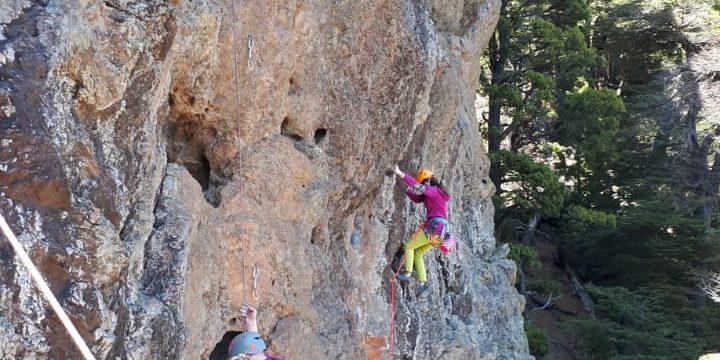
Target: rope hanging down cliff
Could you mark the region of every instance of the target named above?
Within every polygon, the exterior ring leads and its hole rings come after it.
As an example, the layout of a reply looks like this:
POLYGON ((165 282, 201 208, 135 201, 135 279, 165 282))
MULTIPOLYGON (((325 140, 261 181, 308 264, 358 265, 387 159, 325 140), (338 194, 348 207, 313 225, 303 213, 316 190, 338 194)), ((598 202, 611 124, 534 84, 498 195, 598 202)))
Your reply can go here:
POLYGON ((392 352, 393 352, 395 320, 395 293, 397 278, 399 274, 402 269, 405 262, 405 256, 403 256, 398 268, 390 280, 391 289, 390 290, 391 295, 390 312, 390 319, 388 339, 388 360, 392 360, 393 356, 392 352))
MULTIPOLYGON (((235 111, 238 153, 239 155, 238 168, 239 193, 242 194, 243 186, 241 166, 242 162, 240 145, 241 141, 240 132, 241 127, 240 118, 240 96, 239 81, 238 58, 237 26, 236 7, 236 0, 231 0, 232 8, 232 34, 233 56, 234 89, 235 93, 235 111)), ((247 285, 245 276, 246 266, 247 240, 244 233, 244 229, 240 229, 240 240, 242 251, 241 277, 243 293, 243 304, 248 304, 247 297, 247 285)), ((254 48, 254 40, 252 35, 248 34, 247 46, 248 58, 248 70, 251 71, 255 68, 252 58, 254 48)), ((256 282, 259 275, 259 270, 256 264, 253 267, 253 294, 254 300, 257 300, 256 282)), ((239 207, 239 213, 243 215, 243 204, 241 200, 239 207)))
POLYGON ((18 257, 30 273, 38 288, 41 292, 59 318, 83 356, 85 360, 95 360, 95 358, 89 349, 87 345, 52 292, 42 276, 39 272, 26 252, 8 225, 4 217, 0 213, 0 228, 13 247, 18 257))

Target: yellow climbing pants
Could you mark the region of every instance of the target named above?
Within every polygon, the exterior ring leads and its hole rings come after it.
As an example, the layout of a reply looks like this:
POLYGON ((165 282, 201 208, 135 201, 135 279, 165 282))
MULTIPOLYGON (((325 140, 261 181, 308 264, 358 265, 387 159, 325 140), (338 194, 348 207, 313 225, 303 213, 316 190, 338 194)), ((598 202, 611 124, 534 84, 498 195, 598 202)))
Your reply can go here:
POLYGON ((417 278, 418 282, 423 283, 427 282, 427 278, 423 256, 426 252, 433 248, 433 245, 429 243, 426 235, 423 230, 418 230, 409 241, 404 244, 405 252, 405 270, 409 275, 413 270, 413 266, 415 267, 417 274, 417 278))

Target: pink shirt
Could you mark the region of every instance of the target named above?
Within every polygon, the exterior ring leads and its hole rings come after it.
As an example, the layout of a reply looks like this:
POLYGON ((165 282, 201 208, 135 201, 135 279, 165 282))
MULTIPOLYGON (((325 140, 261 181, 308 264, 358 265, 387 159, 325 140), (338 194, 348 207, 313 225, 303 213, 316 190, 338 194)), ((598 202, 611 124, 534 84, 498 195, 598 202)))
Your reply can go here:
POLYGON ((428 220, 434 217, 440 217, 447 220, 447 204, 450 199, 450 195, 446 193, 438 187, 427 185, 422 185, 422 194, 419 195, 415 193, 413 187, 419 183, 412 177, 406 174, 403 179, 409 187, 405 194, 415 203, 424 203, 426 210, 426 219, 428 220))

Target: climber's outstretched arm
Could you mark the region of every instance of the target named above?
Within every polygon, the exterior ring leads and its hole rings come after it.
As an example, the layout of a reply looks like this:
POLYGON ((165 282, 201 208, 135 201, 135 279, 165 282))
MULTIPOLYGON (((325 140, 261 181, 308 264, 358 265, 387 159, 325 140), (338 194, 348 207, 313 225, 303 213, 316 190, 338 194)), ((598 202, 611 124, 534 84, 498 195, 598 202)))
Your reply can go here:
POLYGON ((243 305, 241 308, 241 313, 245 320, 246 331, 257 332, 257 310, 249 305, 243 305))
POLYGON ((398 165, 395 165, 394 169, 394 173, 398 176, 402 178, 405 176, 405 172, 404 174, 399 168, 398 165))
POLYGON ((424 187, 417 183, 415 179, 405 173, 401 171, 397 165, 395 165, 394 170, 395 174, 399 177, 409 186, 406 192, 409 199, 415 203, 421 203, 424 201, 424 197, 423 190, 424 192, 424 187))
POLYGON ((396 175, 403 179, 405 183, 409 186, 414 186, 418 184, 419 184, 414 178, 401 171, 397 165, 395 165, 394 171, 396 175))

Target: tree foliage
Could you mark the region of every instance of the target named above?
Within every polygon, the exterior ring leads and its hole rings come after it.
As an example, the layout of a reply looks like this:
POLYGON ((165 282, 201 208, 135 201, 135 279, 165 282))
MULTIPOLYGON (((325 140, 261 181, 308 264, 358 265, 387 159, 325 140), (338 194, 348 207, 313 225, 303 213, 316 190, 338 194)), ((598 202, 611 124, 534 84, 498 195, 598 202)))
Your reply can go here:
POLYGON ((505 150, 501 150, 491 154, 491 161, 501 170, 504 175, 503 181, 514 184, 512 188, 503 193, 504 203, 524 208, 533 212, 540 212, 549 216, 555 216, 559 215, 564 201, 565 187, 560 181, 558 175, 548 166, 535 161, 529 156, 505 150))
POLYGON ((530 353, 535 356, 542 356, 547 354, 549 349, 549 343, 547 337, 543 331, 537 327, 530 324, 526 324, 524 329, 529 345, 530 353))
POLYGON ((603 287, 588 285, 586 288, 596 301, 596 310, 601 320, 580 320, 573 323, 572 327, 580 336, 590 358, 608 360, 631 359, 697 359, 703 350, 704 343, 698 335, 697 323, 689 320, 692 316, 688 312, 690 308, 686 297, 669 292, 645 289, 631 290, 624 287, 603 287))
POLYGON ((538 253, 533 247, 525 245, 512 243, 514 244, 510 244, 510 251, 507 257, 513 260, 517 264, 518 268, 522 268, 526 266, 533 268, 536 268, 540 266, 540 263, 538 259, 538 253))
MULTIPOLYGON (((480 92, 489 98, 489 110, 486 115, 492 179, 497 189, 498 238, 519 244, 511 245, 511 257, 524 265, 537 261, 525 235, 535 229, 517 227, 541 213, 546 229, 559 244, 564 261, 575 269, 583 281, 594 283, 588 287, 598 318, 573 322, 572 330, 581 334, 588 359, 693 359, 703 352, 720 351, 720 306, 704 298, 703 288, 720 267, 720 233, 717 229, 716 188, 708 191, 704 147, 686 141, 686 126, 681 111, 674 112, 658 74, 681 61, 694 47, 684 37, 673 11, 677 1, 592 0, 538 0, 522 1, 502 0, 500 21, 488 47, 488 60, 480 80, 480 92), (677 127, 668 126, 668 116, 676 116, 677 127)), ((534 291, 544 291, 557 285, 550 280, 527 284, 534 291)))

